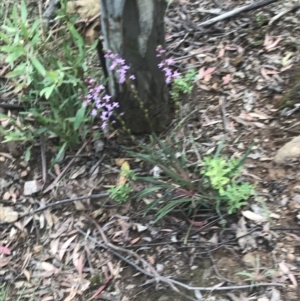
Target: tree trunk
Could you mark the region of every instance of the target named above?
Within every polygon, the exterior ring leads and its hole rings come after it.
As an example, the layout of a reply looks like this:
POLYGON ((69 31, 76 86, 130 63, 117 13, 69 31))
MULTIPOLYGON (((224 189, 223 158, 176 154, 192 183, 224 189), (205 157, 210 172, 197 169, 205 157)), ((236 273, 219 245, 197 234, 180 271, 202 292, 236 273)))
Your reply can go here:
POLYGON ((165 4, 165 0, 101 0, 101 25, 104 38, 104 48, 118 54, 123 59, 130 68, 128 72, 137 78, 133 81, 136 89, 138 97, 133 93, 131 85, 127 83, 120 84, 114 71, 109 70, 110 64, 109 60, 105 61, 109 72, 109 91, 112 96, 120 105, 120 112, 125 113, 122 117, 127 127, 135 134, 142 133, 158 132, 164 129, 171 119, 170 110, 168 88, 165 79, 164 73, 158 67, 160 60, 156 55, 156 49, 160 44, 163 48, 165 44, 164 22, 165 4), (148 110, 148 117, 141 105, 148 110))

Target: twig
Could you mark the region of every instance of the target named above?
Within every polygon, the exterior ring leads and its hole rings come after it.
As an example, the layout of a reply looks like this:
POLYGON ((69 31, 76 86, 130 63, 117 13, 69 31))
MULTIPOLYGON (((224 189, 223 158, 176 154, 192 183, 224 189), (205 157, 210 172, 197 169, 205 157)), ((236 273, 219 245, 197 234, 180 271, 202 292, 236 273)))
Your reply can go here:
MULTIPOLYGON (((57 177, 43 192, 43 194, 44 194, 53 189, 58 182, 70 167, 73 163, 75 160, 75 156, 74 158, 70 160, 70 161, 60 174, 57 177)), ((87 140, 78 151, 77 150, 76 156, 80 154, 87 144, 88 144, 89 140, 87 140)))
POLYGON ((223 122, 224 130, 226 132, 230 131, 229 130, 229 128, 227 119, 226 114, 225 101, 225 97, 223 97, 220 99, 221 105, 221 110, 223 122))
POLYGON ((275 16, 269 21, 268 26, 272 26, 276 23, 285 15, 291 12, 295 11, 300 8, 300 3, 298 3, 293 6, 280 13, 275 16))
POLYGON ((199 24, 199 26, 209 26, 214 24, 218 22, 240 14, 240 13, 250 11, 270 4, 279 1, 277 0, 263 0, 258 2, 257 2, 244 6, 237 8, 231 11, 225 13, 221 15, 208 20, 199 24))
POLYGON ((41 158, 42 168, 42 173, 43 189, 47 179, 47 168, 46 163, 45 146, 44 136, 45 135, 41 134, 40 139, 41 158))
MULTIPOLYGON (((17 220, 14 222, 16 222, 24 218, 25 217, 31 216, 35 214, 43 211, 49 208, 56 207, 69 203, 80 200, 88 199, 92 199, 109 196, 109 194, 107 193, 101 193, 97 194, 91 195, 86 195, 58 201, 51 203, 39 208, 23 214, 24 215, 19 216, 17 220)), ((3 225, 12 224, 7 222, 2 222, 0 225, 3 225)))
POLYGON ((130 250, 120 247, 108 242, 107 238, 104 233, 100 226, 91 219, 90 219, 96 226, 102 237, 103 243, 92 237, 76 226, 77 231, 93 242, 97 245, 111 252, 116 256, 142 273, 147 276, 153 278, 151 282, 162 282, 169 285, 172 289, 178 292, 178 288, 174 285, 184 288, 188 290, 213 291, 231 290, 238 289, 244 289, 257 287, 270 286, 284 286, 279 283, 260 283, 249 285, 220 287, 216 286, 210 287, 196 287, 185 284, 170 278, 159 275, 155 269, 146 261, 142 258, 136 253, 130 250), (136 258, 145 266, 152 272, 148 272, 147 270, 143 269, 133 262, 121 255, 118 251, 126 253, 136 258))
MULTIPOLYGON (((0 103, 0 107, 0 108, 7 109, 20 110, 24 110, 25 108, 25 107, 21 105, 11 104, 0 103)), ((6 101, 5 100, 5 99, 0 99, 0 102, 6 101)))

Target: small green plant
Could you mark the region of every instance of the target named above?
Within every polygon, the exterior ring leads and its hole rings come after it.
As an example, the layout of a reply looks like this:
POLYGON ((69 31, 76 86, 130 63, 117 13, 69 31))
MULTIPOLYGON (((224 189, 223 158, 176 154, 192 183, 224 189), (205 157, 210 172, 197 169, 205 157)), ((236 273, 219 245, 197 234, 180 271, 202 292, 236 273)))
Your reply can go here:
MULTIPOLYGON (((43 134, 47 137, 59 137, 61 145, 65 143, 65 147, 77 144, 86 136, 92 119, 87 108, 82 106, 82 101, 78 95, 87 93, 87 89, 83 77, 87 67, 84 59, 91 49, 87 50, 82 37, 76 30, 72 22, 65 19, 64 37, 56 36, 51 32, 45 33, 42 25, 39 19, 32 21, 28 19, 26 3, 22 2, 13 7, 12 14, 1 27, 0 36, 0 52, 5 54, 5 61, 11 69, 5 76, 14 88, 13 92, 20 96, 24 110, 16 116, 5 116, 10 119, 10 128, 1 128, 0 133, 4 134, 4 141, 30 141, 43 134)), ((61 9, 58 17, 63 20, 65 15, 61 9)))
POLYGON ((178 101, 179 97, 182 95, 191 93, 194 86, 194 84, 197 72, 193 69, 190 69, 185 75, 174 79, 173 86, 172 84, 171 96, 174 101, 178 101))
POLYGON ((273 278, 277 276, 279 272, 274 269, 262 269, 260 265, 260 260, 258 255, 255 259, 255 265, 253 271, 254 272, 249 272, 245 271, 236 273, 236 275, 245 276, 245 281, 248 281, 254 286, 259 283, 263 281, 265 281, 269 278, 273 278))
POLYGON ((257 22, 258 27, 261 27, 267 24, 268 22, 268 17, 266 15, 259 13, 261 14, 257 14, 255 18, 256 24, 257 22))
POLYGON ((239 160, 235 159, 225 160, 227 159, 221 156, 215 157, 204 157, 204 168, 201 172, 206 178, 205 180, 211 188, 215 190, 219 194, 220 198, 217 199, 217 210, 220 206, 220 205, 225 203, 229 214, 234 213, 246 204, 246 200, 253 194, 254 190, 253 186, 248 183, 244 183, 238 184, 236 179, 240 174, 242 166, 239 165, 239 160))
POLYGON ((114 186, 109 189, 108 192, 111 198, 115 201, 120 204, 124 203, 128 201, 131 193, 133 192, 133 188, 131 187, 129 183, 125 183, 127 184, 116 186, 114 186))
MULTIPOLYGON (((163 217, 170 212, 179 212, 187 217, 199 210, 209 210, 216 209, 220 214, 220 208, 225 209, 230 214, 235 212, 245 205, 247 200, 254 192, 254 187, 248 183, 241 182, 240 178, 242 166, 251 148, 246 153, 241 159, 232 159, 228 160, 219 154, 223 144, 221 142, 214 157, 205 157, 202 165, 198 164, 192 164, 193 168, 189 168, 190 163, 185 152, 178 148, 178 140, 171 135, 164 143, 153 134, 152 140, 153 146, 140 145, 141 150, 139 152, 127 151, 131 155, 154 166, 156 171, 156 176, 141 177, 137 176, 137 180, 148 183, 147 187, 134 196, 139 200, 145 198, 152 199, 146 210, 157 210, 157 217, 156 221, 163 217)), ((190 140, 193 144, 192 136, 190 140)))

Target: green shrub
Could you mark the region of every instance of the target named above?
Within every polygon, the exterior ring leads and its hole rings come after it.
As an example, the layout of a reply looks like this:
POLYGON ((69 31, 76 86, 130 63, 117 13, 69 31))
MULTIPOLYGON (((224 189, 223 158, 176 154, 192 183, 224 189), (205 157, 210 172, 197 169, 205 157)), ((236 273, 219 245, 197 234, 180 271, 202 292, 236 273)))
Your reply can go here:
MULTIPOLYGON (((39 19, 32 22, 28 18, 26 4, 23 2, 14 6, 11 15, 1 27, 0 37, 1 41, 0 51, 5 54, 5 61, 10 67, 11 71, 7 73, 6 77, 14 87, 14 93, 19 94, 25 110, 19 113, 18 117, 10 116, 10 128, 0 128, 1 133, 5 135, 5 141, 15 140, 25 142, 43 134, 49 137, 58 137, 65 146, 69 146, 79 143, 87 134, 91 118, 87 109, 82 106, 82 101, 78 95, 86 93, 86 87, 83 79, 84 73, 87 69, 85 61, 87 53, 93 49, 87 50, 83 40, 71 21, 66 20, 63 31, 63 36, 52 32, 45 33, 39 19)), ((65 20, 65 16, 62 11, 57 15, 60 19, 65 20)))

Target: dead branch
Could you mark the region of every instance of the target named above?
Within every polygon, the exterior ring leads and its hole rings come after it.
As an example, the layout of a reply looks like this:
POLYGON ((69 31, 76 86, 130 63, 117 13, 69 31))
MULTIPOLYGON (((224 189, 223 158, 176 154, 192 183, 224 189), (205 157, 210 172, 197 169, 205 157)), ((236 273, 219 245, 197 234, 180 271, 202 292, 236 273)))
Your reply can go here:
POLYGON ((260 283, 249 285, 220 287, 216 286, 212 287, 197 287, 191 286, 167 277, 159 275, 157 271, 153 268, 151 264, 146 261, 135 252, 115 245, 109 242, 101 227, 93 220, 89 218, 94 224, 97 228, 102 238, 103 242, 101 242, 92 237, 76 226, 77 231, 93 242, 100 247, 110 251, 114 255, 140 272, 145 275, 152 278, 151 280, 147 281, 147 283, 156 282, 161 282, 166 284, 170 286, 174 291, 179 292, 178 287, 184 288, 188 290, 213 291, 218 291, 240 289, 246 289, 255 287, 272 286, 284 286, 279 283, 260 283), (120 252, 125 253, 135 258, 140 262, 141 262, 144 268, 142 268, 136 264, 132 261, 124 257, 120 252))
POLYGON ((257 2, 244 6, 237 8, 231 11, 225 13, 219 16, 213 18, 204 22, 200 23, 199 26, 209 26, 214 24, 218 22, 240 14, 241 13, 251 11, 278 1, 279 0, 263 0, 258 2, 257 2))
MULTIPOLYGON (((33 210, 29 212, 24 213, 24 214, 19 216, 18 218, 14 223, 26 217, 31 216, 38 213, 50 208, 57 207, 65 204, 70 203, 81 200, 88 199, 93 199, 97 198, 106 197, 110 195, 107 193, 98 193, 100 194, 86 195, 62 200, 51 203, 37 209, 33 210)), ((7 224, 14 225, 7 222, 0 222, 0 226, 5 225, 9 225, 7 224)))
POLYGON ((298 3, 293 6, 280 13, 275 16, 269 21, 268 25, 269 27, 273 26, 276 23, 285 15, 291 12, 295 11, 300 8, 300 3, 298 3))

